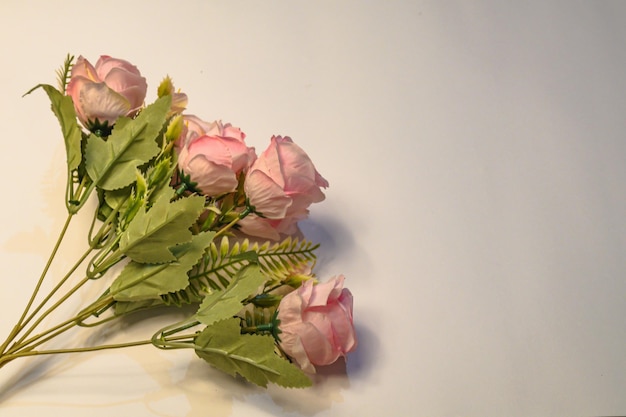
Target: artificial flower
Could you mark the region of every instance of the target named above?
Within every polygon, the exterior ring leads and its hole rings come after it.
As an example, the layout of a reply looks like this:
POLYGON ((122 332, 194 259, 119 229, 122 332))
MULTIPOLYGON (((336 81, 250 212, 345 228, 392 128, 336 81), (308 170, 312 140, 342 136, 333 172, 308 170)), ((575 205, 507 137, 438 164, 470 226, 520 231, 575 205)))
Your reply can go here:
POLYGON ((120 116, 134 116, 139 110, 143 104, 147 90, 146 80, 135 66, 127 61, 102 55, 94 66, 81 55, 71 69, 71 77, 66 89, 66 94, 72 97, 77 115, 83 126, 89 128, 95 125, 102 126, 112 126, 120 116))
POLYGON ((339 275, 324 283, 314 285, 313 280, 307 280, 296 290, 286 295, 280 303, 278 310, 280 348, 306 372, 315 372, 315 365, 329 365, 356 348, 357 344, 357 338, 353 322, 353 301, 352 294, 347 288, 343 288, 344 276, 339 275))
POLYGON ((251 166, 246 177, 244 189, 251 205, 255 210, 256 215, 251 215, 240 222, 241 229, 246 234, 274 239, 278 239, 279 234, 292 234, 296 232, 296 225, 298 221, 307 217, 310 204, 323 201, 325 197, 321 189, 328 187, 328 183, 317 171, 308 155, 288 137, 273 136, 268 147, 251 166))
POLYGON ((255 157, 254 149, 246 146, 245 135, 239 128, 218 121, 211 123, 207 123, 195 116, 185 116, 186 127, 181 138, 177 143, 182 144, 178 158, 179 169, 183 171, 203 194, 209 196, 217 196, 221 194, 235 191, 238 185, 238 176, 244 169, 248 168, 255 157))
POLYGON ((22 314, 0 346, 0 368, 18 358, 39 355, 76 353, 150 344, 161 349, 189 348, 210 365, 264 387, 270 382, 285 387, 306 387, 313 383, 304 371, 314 372, 314 366, 329 364, 355 348, 357 342, 352 319, 352 294, 343 287, 343 275, 315 286, 312 270, 318 245, 303 238, 288 236, 276 244, 231 239, 233 228, 275 235, 292 232, 298 220, 307 216, 309 204, 325 199, 320 188, 328 186, 304 151, 287 138, 273 137, 267 150, 257 159, 254 149, 245 145, 245 134, 238 128, 218 121, 210 124, 196 117, 182 115, 188 97, 176 90, 167 76, 158 88, 155 102, 143 106, 147 82, 129 62, 102 55, 94 67, 81 56, 73 66, 74 57, 69 54, 59 74, 60 88, 41 83, 31 91, 42 88, 49 97, 52 109, 60 122, 67 155, 67 182, 64 197, 68 219, 22 314), (113 344, 71 344, 66 331, 85 324, 85 331, 139 310, 183 307, 191 303, 198 304, 198 309, 184 309, 185 317, 154 331, 152 338, 132 338, 113 344), (85 230, 89 248, 57 283, 41 284, 50 279, 48 267, 56 258, 72 217, 89 206, 93 210, 91 227, 85 230), (101 286, 94 300, 81 300, 81 307, 58 325, 45 326, 44 320, 86 284, 101 286), (58 350, 46 347, 46 341, 62 336, 69 346, 58 350), (82 277, 74 286, 64 284, 74 273, 82 277), (80 123, 94 135, 82 131, 80 123))

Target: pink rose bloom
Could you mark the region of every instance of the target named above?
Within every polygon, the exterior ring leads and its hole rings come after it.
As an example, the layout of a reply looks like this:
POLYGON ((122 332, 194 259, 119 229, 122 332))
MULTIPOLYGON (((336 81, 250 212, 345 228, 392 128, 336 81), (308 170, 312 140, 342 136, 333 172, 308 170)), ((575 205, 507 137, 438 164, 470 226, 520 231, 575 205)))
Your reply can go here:
POLYGON ((70 81, 67 86, 67 95, 71 96, 79 119, 83 125, 88 126, 97 120, 101 124, 108 123, 109 126, 113 125, 119 116, 134 116, 142 106, 147 92, 147 83, 135 66, 124 60, 112 58, 103 54, 94 66, 81 55, 72 68, 70 81))
POLYGON ((273 136, 269 146, 253 164, 247 174, 244 189, 251 205, 264 217, 251 215, 243 219, 239 223, 243 232, 247 234, 274 239, 278 239, 280 233, 287 234, 294 234, 297 230, 297 222, 308 216, 310 204, 323 201, 325 197, 320 188, 328 188, 328 182, 318 173, 308 155, 288 137, 273 136))
POLYGON ((305 281, 301 287, 285 296, 281 301, 278 311, 280 345, 281 349, 301 367, 306 372, 315 373, 315 365, 329 365, 357 347, 357 339, 353 323, 353 299, 349 289, 343 288, 344 276, 340 275, 326 282, 314 286, 312 280, 305 281))
POLYGON ((186 127, 178 142, 179 150, 178 166, 186 174, 190 176, 191 181, 197 183, 197 187, 204 195, 213 196, 235 191, 238 184, 238 175, 250 166, 255 158, 254 148, 247 147, 244 140, 246 135, 238 128, 219 122, 207 123, 195 116, 185 116, 185 123, 186 127))

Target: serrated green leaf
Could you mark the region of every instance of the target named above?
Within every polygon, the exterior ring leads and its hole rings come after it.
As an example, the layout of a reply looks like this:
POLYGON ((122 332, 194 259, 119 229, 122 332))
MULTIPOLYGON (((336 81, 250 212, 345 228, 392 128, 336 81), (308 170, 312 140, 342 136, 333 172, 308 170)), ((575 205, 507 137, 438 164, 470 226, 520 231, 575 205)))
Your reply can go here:
POLYGON ((27 95, 38 88, 42 88, 47 94, 51 103, 51 107, 60 124, 65 143, 68 168, 69 172, 78 168, 82 160, 81 145, 82 136, 81 131, 78 125, 77 118, 72 99, 50 85, 44 84, 39 84, 28 92, 27 95))
POLYGON ((118 301, 138 301, 158 298, 162 295, 183 289, 188 285, 188 273, 198 261, 213 238, 215 232, 206 232, 193 236, 192 241, 172 247, 172 253, 176 260, 172 262, 159 264, 148 264, 131 261, 124 268, 112 284, 110 290, 114 299, 118 301))
POLYGON ((130 187, 120 188, 122 189, 104 191, 104 200, 109 207, 114 208, 119 207, 120 211, 124 210, 132 191, 130 187))
POLYGON ((162 195, 149 210, 140 210, 130 223, 127 229, 122 233, 120 243, 120 250, 134 261, 144 263, 160 263, 172 261, 176 259, 170 248, 178 244, 188 241, 192 235, 189 229, 203 211, 204 205, 204 197, 195 195, 183 198, 171 203, 166 195, 162 195))
POLYGON ((274 350, 274 340, 272 336, 266 335, 241 335, 239 319, 228 319, 207 327, 195 338, 195 350, 197 355, 216 368, 234 376, 238 373, 249 381, 266 388, 268 382, 272 382, 284 387, 297 388, 311 386, 311 381, 299 368, 277 355, 274 350))
POLYGON ((116 316, 120 316, 132 313, 137 311, 144 310, 150 308, 162 306, 165 305, 161 299, 147 299, 149 300, 134 301, 136 302, 128 301, 119 301, 115 303, 114 308, 114 313, 116 316))
POLYGON ((119 118, 116 123, 111 135, 105 140, 92 134, 88 139, 85 151, 86 169, 89 176, 98 187, 107 190, 112 190, 124 187, 135 181, 136 169, 157 155, 159 148, 155 139, 163 128, 170 105, 171 96, 164 96, 140 112, 136 119, 119 118))
POLYGON ((152 191, 149 197, 149 203, 153 203, 162 199, 169 201, 175 196, 175 190, 168 185, 164 185, 159 188, 152 191))
POLYGON ((263 284, 267 279, 261 272, 259 266, 253 264, 239 270, 230 280, 230 284, 222 291, 216 291, 206 296, 200 306, 196 314, 197 320, 206 325, 210 325, 217 321, 231 317, 239 312, 243 307, 241 301, 256 292, 263 284))

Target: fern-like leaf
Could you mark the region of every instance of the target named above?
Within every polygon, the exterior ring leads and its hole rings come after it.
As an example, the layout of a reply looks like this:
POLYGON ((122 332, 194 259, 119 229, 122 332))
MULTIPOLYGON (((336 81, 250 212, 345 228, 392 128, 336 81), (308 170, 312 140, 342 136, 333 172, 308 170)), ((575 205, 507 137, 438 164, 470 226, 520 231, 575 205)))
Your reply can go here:
POLYGON ((70 72, 73 66, 74 56, 68 53, 65 60, 63 65, 56 71, 58 86, 60 92, 65 93, 66 88, 69 81, 70 76, 70 72))
POLYGON ((179 305, 201 301, 205 295, 217 290, 222 290, 228 286, 232 278, 239 270, 253 262, 259 264, 262 273, 267 277, 270 285, 288 278, 292 274, 301 272, 314 266, 316 259, 315 251, 319 245, 306 240, 288 237, 281 242, 273 244, 269 241, 261 244, 257 243, 251 243, 248 239, 231 243, 229 237, 225 236, 218 242, 212 241, 202 261, 189 273, 189 286, 183 290, 162 296, 164 303, 169 304, 179 305))

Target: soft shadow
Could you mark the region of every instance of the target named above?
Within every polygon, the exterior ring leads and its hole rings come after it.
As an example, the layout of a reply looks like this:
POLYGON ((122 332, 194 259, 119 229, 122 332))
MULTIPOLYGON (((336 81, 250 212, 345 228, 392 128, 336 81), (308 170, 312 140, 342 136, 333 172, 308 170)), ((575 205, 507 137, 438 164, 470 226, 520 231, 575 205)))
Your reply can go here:
POLYGON ((330 217, 316 218, 310 218, 300 222, 300 228, 304 236, 309 240, 320 245, 316 252, 317 256, 316 273, 322 280, 342 272, 336 270, 337 264, 341 264, 342 270, 350 269, 350 264, 358 262, 360 270, 370 270, 367 267, 370 262, 364 251, 354 239, 354 235, 345 225, 330 217))
POLYGON ((381 359, 381 343, 376 333, 371 329, 362 325, 357 324, 355 327, 358 339, 358 345, 355 351, 348 354, 347 363, 347 372, 351 377, 359 379, 366 379, 369 374, 378 366, 377 362, 381 359))
POLYGON ((4 403, 20 391, 25 389, 49 375, 51 369, 59 359, 51 356, 45 358, 27 359, 29 360, 20 359, 21 362, 15 371, 12 369, 14 364, 10 363, 4 366, 3 372, 13 371, 13 375, 4 381, 0 387, 0 404, 4 403))
POLYGON ((348 354, 346 359, 340 359, 331 365, 317 368, 317 373, 312 376, 313 384, 311 388, 300 390, 286 390, 279 387, 273 386, 268 389, 268 393, 276 405, 280 406, 285 413, 295 413, 299 415, 312 416, 331 408, 333 404, 343 402, 343 391, 349 389, 352 381, 362 379, 371 372, 377 365, 377 358, 380 347, 380 343, 375 333, 368 328, 357 326, 357 335, 359 339, 359 345, 355 351, 348 354))
POLYGON ((258 393, 259 388, 246 382, 240 378, 234 378, 211 367, 199 358, 191 358, 187 372, 178 385, 187 397, 191 408, 186 417, 203 417, 209 415, 206 411, 210 411, 210 415, 215 417, 227 417, 232 415, 234 401, 245 402, 247 396, 258 393))

